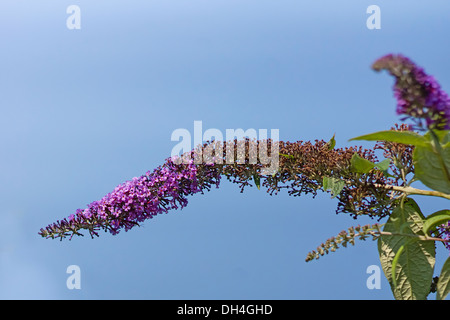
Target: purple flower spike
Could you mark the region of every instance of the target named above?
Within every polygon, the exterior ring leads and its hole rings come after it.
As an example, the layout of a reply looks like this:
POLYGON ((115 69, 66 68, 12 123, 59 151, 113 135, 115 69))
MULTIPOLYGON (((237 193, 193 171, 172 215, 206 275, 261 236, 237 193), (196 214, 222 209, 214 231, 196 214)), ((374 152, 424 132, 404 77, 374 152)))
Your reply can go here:
POLYGON ((427 75, 424 70, 416 65, 409 59, 401 55, 397 55, 389 54, 377 60, 372 66, 375 71, 386 70, 396 78, 394 89, 394 95, 397 100, 397 114, 406 116, 400 120, 411 119, 416 123, 413 129, 419 130, 430 129, 435 129, 446 130, 450 129, 450 99, 446 92, 442 90, 440 86, 433 76, 427 75))
POLYGON ((148 172, 140 177, 136 177, 118 186, 111 192, 98 201, 91 202, 85 210, 79 209, 67 218, 52 224, 40 230, 39 234, 44 237, 58 237, 63 238, 67 236, 82 235, 79 231, 83 229, 89 230, 91 237, 98 236, 98 230, 103 229, 115 235, 122 229, 127 231, 146 219, 150 219, 159 214, 166 213, 172 209, 184 208, 188 203, 186 196, 200 192, 214 184, 218 186, 221 176, 215 168, 206 166, 201 166, 201 182, 197 176, 199 168, 192 163, 184 164, 175 164, 170 157, 164 164, 152 172, 148 172))

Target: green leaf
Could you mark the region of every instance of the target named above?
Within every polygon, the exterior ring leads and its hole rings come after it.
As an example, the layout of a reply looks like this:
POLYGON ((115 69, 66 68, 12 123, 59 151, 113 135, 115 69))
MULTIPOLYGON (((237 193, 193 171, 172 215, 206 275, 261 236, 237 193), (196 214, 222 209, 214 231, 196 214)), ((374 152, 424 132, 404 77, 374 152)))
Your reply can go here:
POLYGON ((338 178, 328 177, 323 177, 323 189, 326 190, 331 190, 332 198, 334 198, 341 192, 345 185, 345 181, 342 180, 338 178))
POLYGON ((424 234, 428 235, 428 232, 433 230, 435 227, 445 223, 446 222, 450 220, 450 210, 440 210, 428 216, 424 222, 423 226, 423 230, 424 234))
POLYGON ((333 150, 336 144, 335 135, 335 133, 333 136, 328 143, 327 142, 328 148, 329 150, 333 150))
POLYGON ((289 159, 295 159, 293 155, 291 155, 279 153, 279 155, 280 155, 289 159))
POLYGON ((414 200, 407 198, 402 205, 395 208, 385 225, 383 231, 394 235, 381 235, 378 240, 378 249, 382 268, 390 285, 395 298, 399 300, 426 299, 429 293, 433 275, 435 260, 435 248, 434 241, 428 241, 420 240, 410 241, 417 236, 423 236, 423 221, 424 217, 414 200))
POLYGON ((351 169, 353 172, 362 173, 367 173, 372 169, 376 167, 376 165, 372 162, 366 159, 361 157, 356 153, 354 153, 351 159, 351 169))
POLYGON ((323 179, 323 189, 325 190, 329 190, 330 188, 329 184, 330 180, 330 178, 326 176, 324 176, 323 179))
POLYGON ((449 256, 444 264, 441 271, 437 285, 437 292, 436 299, 439 300, 445 300, 446 296, 450 293, 450 258, 449 256))
MULTIPOLYGON (((396 266, 403 250, 405 249, 406 243, 402 245, 401 245, 397 252, 396 253, 393 260, 392 259, 391 270, 391 274, 396 274, 396 266)), ((396 277, 392 277, 392 285, 394 289, 395 287, 396 289, 397 285, 396 277)))
POLYGON ((376 164, 376 166, 379 170, 383 171, 387 171, 389 169, 390 163, 390 159, 386 159, 376 164))
POLYGON ((428 142, 423 136, 411 131, 399 131, 390 130, 386 131, 381 131, 369 134, 356 137, 349 140, 349 141, 356 140, 379 141, 385 141, 401 143, 407 145, 422 146, 426 147, 428 144, 428 142))
POLYGON ((428 187, 434 190, 449 194, 450 194, 450 133, 447 131, 434 131, 433 134, 429 132, 423 136, 428 142, 428 146, 424 147, 420 146, 415 148, 413 154, 413 162, 415 169, 415 177, 428 187))
POLYGON ((388 171, 390 164, 391 159, 386 159, 376 164, 376 166, 379 170, 383 172, 383 174, 387 177, 394 177, 393 175, 388 172, 388 171))
POLYGON ((258 190, 260 190, 260 177, 256 172, 254 175, 253 173, 253 178, 255 182, 256 187, 257 185, 258 190))
POLYGON ((450 130, 433 130, 429 132, 432 133, 433 133, 441 143, 443 145, 444 145, 449 142, 450 142, 450 130))
POLYGON ((342 190, 343 189, 345 185, 345 181, 341 180, 337 180, 339 181, 335 181, 332 188, 331 187, 332 198, 334 198, 338 195, 339 195, 342 190))
MULTIPOLYGON (((398 250, 392 262, 391 269, 391 274, 396 274, 396 270, 397 264, 399 260, 401 255, 407 246, 411 243, 418 240, 415 238, 410 238, 412 239, 408 239, 406 243, 402 245, 401 246, 398 250)), ((397 277, 392 277, 393 287, 396 288, 397 286, 397 277)))

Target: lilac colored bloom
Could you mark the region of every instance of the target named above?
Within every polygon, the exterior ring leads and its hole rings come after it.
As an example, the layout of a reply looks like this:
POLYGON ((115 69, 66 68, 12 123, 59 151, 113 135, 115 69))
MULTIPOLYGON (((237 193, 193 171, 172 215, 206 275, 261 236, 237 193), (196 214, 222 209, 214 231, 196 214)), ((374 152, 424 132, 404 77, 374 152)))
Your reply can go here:
POLYGON ((450 221, 438 227, 437 228, 441 238, 444 240, 448 241, 443 243, 448 250, 450 250, 450 221))
POLYGON ((377 71, 386 70, 396 79, 394 86, 394 95, 397 100, 397 114, 401 114, 406 116, 402 120, 409 119, 413 120, 416 124, 414 129, 450 129, 450 99, 446 92, 442 90, 440 86, 433 76, 427 75, 424 70, 416 65, 409 59, 401 55, 397 55, 389 54, 379 59, 373 64, 373 68, 377 71))
POLYGON ((152 172, 148 172, 140 177, 136 177, 118 186, 111 192, 98 201, 91 202, 84 210, 79 209, 67 218, 52 224, 40 230, 39 234, 45 237, 65 237, 69 235, 83 235, 78 232, 82 229, 88 229, 91 236, 98 235, 97 231, 103 229, 117 235, 121 229, 127 231, 146 219, 150 219, 159 214, 166 213, 170 210, 185 207, 188 203, 186 196, 200 192, 214 184, 218 186, 220 179, 220 174, 211 166, 201 166, 201 182, 198 177, 198 167, 192 163, 184 164, 175 164, 169 157, 163 165, 157 168, 152 172))
MULTIPOLYGON (((79 209, 69 217, 40 229, 39 235, 46 238, 64 238, 68 236, 81 235, 80 230, 88 230, 91 236, 98 236, 98 230, 105 230, 117 235, 122 229, 126 231, 146 220, 172 209, 182 208, 187 206, 187 196, 208 190, 214 185, 219 186, 220 179, 223 175, 227 180, 240 186, 241 192, 248 186, 266 187, 269 194, 276 194, 283 189, 288 190, 288 195, 297 196, 304 194, 317 194, 317 190, 322 189, 323 176, 328 174, 343 175, 349 179, 354 179, 354 175, 347 176, 348 168, 355 152, 370 161, 377 161, 373 150, 368 150, 361 147, 343 148, 329 148, 328 143, 322 140, 316 140, 315 143, 302 141, 290 142, 276 141, 277 153, 291 156, 280 158, 278 172, 268 174, 262 173, 268 164, 251 163, 250 138, 244 141, 247 146, 244 150, 238 147, 238 139, 224 143, 223 154, 214 154, 219 163, 209 163, 209 157, 204 163, 194 164, 194 161, 184 164, 169 158, 164 164, 153 171, 132 179, 118 186, 111 192, 98 201, 91 202, 85 209, 79 209), (236 160, 242 153, 245 160, 241 163, 232 162, 224 164, 230 146, 234 148, 236 160)), ((345 188, 338 197, 339 201, 337 213, 350 213, 356 216, 363 214, 380 217, 387 215, 391 204, 387 199, 391 199, 386 192, 374 194, 368 182, 387 183, 388 179, 380 172, 373 172, 367 177, 364 183, 351 188, 345 188), (379 199, 383 200, 378 206, 379 199)), ((272 152, 272 140, 256 141, 257 150, 263 147, 272 152)), ((197 150, 193 150, 188 157, 181 156, 183 160, 196 159, 197 150)), ((210 145, 206 143, 202 148, 206 148, 210 145)), ((403 153, 408 154, 407 148, 403 153)))

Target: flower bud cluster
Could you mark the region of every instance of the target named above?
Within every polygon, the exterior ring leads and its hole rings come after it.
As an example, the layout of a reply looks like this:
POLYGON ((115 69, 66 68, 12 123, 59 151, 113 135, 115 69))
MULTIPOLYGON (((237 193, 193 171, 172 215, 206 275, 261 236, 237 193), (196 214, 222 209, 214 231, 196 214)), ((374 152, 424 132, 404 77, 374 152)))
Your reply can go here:
POLYGON ((327 240, 316 248, 317 251, 314 250, 309 253, 308 254, 305 260, 308 262, 312 260, 317 259, 324 255, 337 250, 341 246, 346 248, 348 244, 355 245, 355 239, 364 240, 368 238, 372 238, 372 240, 376 240, 379 236, 381 231, 379 224, 372 224, 374 225, 366 224, 368 225, 351 227, 346 230, 341 231, 336 237, 332 237, 327 240))

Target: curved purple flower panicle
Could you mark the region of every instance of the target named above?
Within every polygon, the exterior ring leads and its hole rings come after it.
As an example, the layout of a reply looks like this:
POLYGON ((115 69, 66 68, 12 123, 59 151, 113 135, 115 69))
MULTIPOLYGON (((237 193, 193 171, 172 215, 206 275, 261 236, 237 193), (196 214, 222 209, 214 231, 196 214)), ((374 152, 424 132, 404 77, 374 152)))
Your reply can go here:
POLYGON ((140 177, 136 177, 118 186, 100 200, 92 202, 84 210, 79 209, 67 218, 52 224, 40 230, 39 234, 44 237, 58 237, 63 238, 69 235, 82 235, 79 231, 83 229, 88 229, 91 236, 98 235, 98 230, 103 229, 117 235, 121 229, 127 231, 141 222, 159 214, 166 213, 170 210, 185 207, 188 203, 186 196, 197 193, 209 188, 213 184, 218 185, 220 181, 220 176, 214 168, 206 166, 198 167, 191 162, 186 164, 176 164, 170 157, 163 165, 157 168, 152 172, 148 172, 140 177), (197 176, 200 167, 201 173, 201 182, 197 176))
POLYGON ((389 54, 377 60, 373 65, 373 69, 377 71, 386 70, 396 79, 394 86, 394 95, 397 100, 397 114, 401 114, 405 115, 402 121, 408 118, 412 119, 416 124, 414 129, 450 129, 450 99, 446 92, 442 90, 440 86, 433 76, 427 75, 422 68, 419 67, 406 57, 399 55, 389 54))

